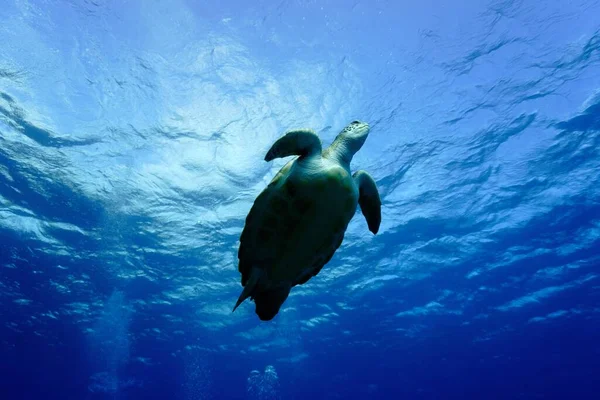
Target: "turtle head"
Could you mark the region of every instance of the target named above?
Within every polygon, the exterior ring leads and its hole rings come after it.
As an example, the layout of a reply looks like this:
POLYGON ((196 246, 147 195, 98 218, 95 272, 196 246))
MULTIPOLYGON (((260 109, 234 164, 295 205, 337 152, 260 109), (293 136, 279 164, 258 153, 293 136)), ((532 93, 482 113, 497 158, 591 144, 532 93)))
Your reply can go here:
POLYGON ((341 162, 345 162, 349 164, 356 152, 362 147, 368 136, 370 131, 370 127, 367 123, 356 120, 347 125, 338 135, 328 150, 329 154, 337 159, 341 162))
POLYGON ((370 130, 369 124, 364 122, 358 121, 353 121, 348 125, 338 134, 338 138, 343 137, 345 141, 352 145, 353 150, 355 148, 353 154, 357 152, 362 146, 366 140, 369 134, 370 130))

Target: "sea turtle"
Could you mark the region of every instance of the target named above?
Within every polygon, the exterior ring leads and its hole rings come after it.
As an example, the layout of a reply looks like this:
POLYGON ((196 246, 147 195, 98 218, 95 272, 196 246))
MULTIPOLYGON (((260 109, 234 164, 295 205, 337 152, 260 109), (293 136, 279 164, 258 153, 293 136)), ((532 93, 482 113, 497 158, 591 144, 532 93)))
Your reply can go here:
POLYGON ((250 296, 256 304, 256 313, 261 320, 271 320, 278 312, 293 286, 303 284, 318 273, 331 258, 342 242, 345 231, 359 204, 367 222, 369 230, 374 234, 378 232, 381 220, 381 202, 376 183, 366 171, 350 172, 350 163, 354 154, 362 147, 370 131, 369 124, 354 120, 340 132, 332 144, 322 152, 321 140, 314 131, 306 129, 292 130, 275 142, 265 156, 267 162, 280 157, 299 156, 285 165, 256 199, 248 215, 241 235, 238 254, 241 283, 244 288, 233 310, 250 296))

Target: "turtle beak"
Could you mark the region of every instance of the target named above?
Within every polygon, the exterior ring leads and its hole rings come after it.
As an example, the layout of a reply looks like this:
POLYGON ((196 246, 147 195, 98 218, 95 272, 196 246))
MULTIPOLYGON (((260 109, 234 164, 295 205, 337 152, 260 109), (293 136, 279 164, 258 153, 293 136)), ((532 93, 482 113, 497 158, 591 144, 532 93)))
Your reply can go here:
POLYGON ((358 138, 364 138, 365 141, 367 139, 366 138, 370 132, 370 127, 368 123, 358 121, 354 121, 357 123, 353 131, 353 136, 355 136, 358 138))

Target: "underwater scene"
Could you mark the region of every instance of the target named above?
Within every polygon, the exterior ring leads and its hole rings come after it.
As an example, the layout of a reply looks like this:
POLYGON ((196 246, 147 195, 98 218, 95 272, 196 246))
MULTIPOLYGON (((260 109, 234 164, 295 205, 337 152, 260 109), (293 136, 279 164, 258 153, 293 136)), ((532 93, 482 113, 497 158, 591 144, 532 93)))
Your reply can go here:
POLYGON ((380 0, 0 0, 0 399, 121 400, 156 399, 191 400, 244 399, 600 399, 600 0, 530 0, 404 1, 380 0))

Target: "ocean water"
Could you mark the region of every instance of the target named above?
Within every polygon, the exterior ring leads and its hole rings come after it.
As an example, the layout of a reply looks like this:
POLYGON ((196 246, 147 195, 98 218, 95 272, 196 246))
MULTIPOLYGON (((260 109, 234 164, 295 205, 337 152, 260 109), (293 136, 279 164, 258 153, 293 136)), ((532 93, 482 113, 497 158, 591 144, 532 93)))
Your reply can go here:
POLYGON ((128 0, 0 0, 0 399, 598 399, 600 380, 600 1, 425 1, 260 0, 254 1, 128 0), (354 118, 370 122, 371 135, 352 163, 352 170, 365 169, 375 177, 383 200, 381 230, 373 237, 359 210, 348 227, 344 242, 329 264, 305 285, 295 287, 278 316, 270 322, 258 321, 251 301, 230 312, 241 290, 236 251, 245 218, 256 196, 287 160, 262 161, 267 149, 286 129, 312 127, 327 145, 354 118))

